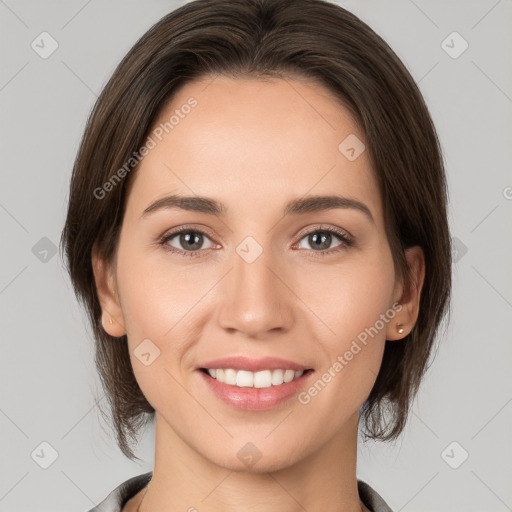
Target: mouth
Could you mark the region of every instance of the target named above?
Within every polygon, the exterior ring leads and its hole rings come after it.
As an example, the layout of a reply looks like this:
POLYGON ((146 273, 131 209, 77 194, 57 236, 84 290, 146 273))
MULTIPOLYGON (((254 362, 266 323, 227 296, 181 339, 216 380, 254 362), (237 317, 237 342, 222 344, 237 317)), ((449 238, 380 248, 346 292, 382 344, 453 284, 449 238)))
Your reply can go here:
POLYGON ((208 390, 208 396, 216 397, 229 406, 236 409, 248 411, 267 411, 279 406, 285 407, 291 404, 291 399, 301 391, 311 380, 314 369, 310 367, 282 358, 266 357, 259 359, 253 359, 242 356, 234 356, 204 362, 195 368, 208 390))
POLYGON ((202 372, 220 383, 239 388, 256 388, 260 389, 269 388, 286 384, 296 380, 314 371, 310 368, 304 370, 284 369, 266 369, 254 372, 248 370, 229 368, 199 368, 202 372))

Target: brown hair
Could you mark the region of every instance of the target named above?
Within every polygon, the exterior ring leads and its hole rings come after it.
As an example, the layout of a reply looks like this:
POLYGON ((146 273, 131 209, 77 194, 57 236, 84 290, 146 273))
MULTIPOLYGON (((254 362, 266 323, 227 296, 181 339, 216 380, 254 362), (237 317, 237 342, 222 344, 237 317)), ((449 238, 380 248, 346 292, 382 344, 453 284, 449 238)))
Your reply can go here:
POLYGON ((136 166, 133 156, 142 145, 163 106, 182 85, 201 76, 221 74, 237 77, 277 77, 298 75, 316 81, 335 94, 342 104, 351 110, 363 129, 383 200, 386 231, 397 272, 407 285, 410 281, 404 248, 420 245, 425 253, 426 271, 417 322, 407 338, 399 342, 387 341, 381 368, 374 386, 361 411, 368 437, 383 440, 395 439, 404 428, 411 402, 427 367, 438 328, 449 305, 451 289, 451 249, 446 207, 447 191, 441 151, 434 126, 422 96, 408 71, 390 48, 371 28, 342 7, 324 0, 194 0, 169 13, 144 34, 123 59, 100 95, 90 115, 74 166, 70 187, 69 205, 61 242, 67 258, 67 267, 78 298, 87 308, 96 342, 96 364, 110 405, 112 422, 119 447, 130 460, 136 458, 131 448, 140 427, 153 417, 154 410, 140 390, 131 366, 126 338, 112 338, 101 327, 101 309, 96 290, 91 260, 93 245, 105 261, 113 262, 130 182, 136 166), (118 179, 100 199, 98 194, 117 172, 118 179))

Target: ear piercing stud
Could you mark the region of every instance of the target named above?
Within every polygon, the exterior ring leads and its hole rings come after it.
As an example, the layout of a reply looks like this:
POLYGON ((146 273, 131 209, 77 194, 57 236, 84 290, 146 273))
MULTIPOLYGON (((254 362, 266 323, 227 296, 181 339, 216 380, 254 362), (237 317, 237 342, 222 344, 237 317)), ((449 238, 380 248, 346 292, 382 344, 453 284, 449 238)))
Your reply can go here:
POLYGON ((113 321, 111 317, 109 317, 109 324, 113 324, 113 321))
POLYGON ((397 331, 399 334, 403 334, 404 332, 403 324, 399 323, 396 327, 397 327, 397 331))

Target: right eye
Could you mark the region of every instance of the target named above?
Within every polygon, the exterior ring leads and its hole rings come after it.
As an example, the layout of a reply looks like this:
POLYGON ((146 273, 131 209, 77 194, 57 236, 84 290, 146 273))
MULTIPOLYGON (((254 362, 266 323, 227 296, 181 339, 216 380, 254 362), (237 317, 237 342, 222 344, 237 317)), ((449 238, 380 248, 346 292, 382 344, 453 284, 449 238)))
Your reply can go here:
POLYGON ((199 256, 203 249, 211 248, 213 244, 207 234, 200 230, 184 227, 183 227, 166 234, 160 243, 166 250, 186 256, 199 256), (209 242, 208 247, 203 247, 205 240, 209 242))

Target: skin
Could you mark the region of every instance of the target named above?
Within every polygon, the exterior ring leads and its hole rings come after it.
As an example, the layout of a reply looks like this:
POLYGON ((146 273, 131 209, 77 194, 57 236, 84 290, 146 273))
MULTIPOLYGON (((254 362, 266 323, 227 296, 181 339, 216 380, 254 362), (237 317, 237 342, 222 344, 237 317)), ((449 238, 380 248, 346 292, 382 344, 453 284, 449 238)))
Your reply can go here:
MULTIPOLYGON (((337 148, 350 133, 365 141, 364 135, 348 111, 324 87, 301 78, 260 80, 254 78, 234 79, 220 76, 189 82, 164 109, 154 126, 166 120, 193 95, 199 103, 141 162, 130 191, 114 265, 109 265, 94 255, 93 264, 105 330, 114 337, 127 334, 132 363, 141 390, 156 411, 155 467, 141 512, 186 510, 215 511, 367 511, 358 497, 356 471, 358 411, 369 394, 381 364, 385 340, 405 338, 416 322, 424 276, 424 252, 416 246, 405 253, 416 280, 406 289, 397 277, 384 228, 383 206, 367 150, 351 162, 337 148), (243 412, 220 401, 207 387, 194 367, 201 362, 231 355, 282 357, 315 369, 311 384, 347 351, 358 334, 371 326, 398 301, 402 310, 306 406, 294 398, 269 411, 243 412), (374 221, 355 209, 337 209, 282 216, 286 202, 308 195, 329 195, 335 192, 367 204, 374 221), (223 217, 175 208, 159 210, 142 219, 142 212, 154 201, 171 194, 207 196, 226 204, 228 211, 223 217), (166 251, 159 241, 162 235, 181 225, 206 232, 196 258, 166 251), (335 234, 325 248, 316 250, 307 234, 336 227, 351 234, 355 244, 345 247, 335 234), (241 258, 235 249, 249 235, 264 249, 252 264, 241 258), (133 353, 147 337, 160 349, 160 356, 147 367, 133 353), (254 466, 248 467, 236 455, 248 441, 254 444, 262 455, 254 466), (395 324, 402 323, 405 330, 399 335, 395 324)), ((123 512, 136 511, 145 489, 127 502, 123 512)), ((182 252, 193 252, 176 236, 166 244, 182 252)))

